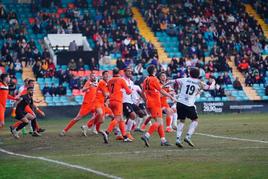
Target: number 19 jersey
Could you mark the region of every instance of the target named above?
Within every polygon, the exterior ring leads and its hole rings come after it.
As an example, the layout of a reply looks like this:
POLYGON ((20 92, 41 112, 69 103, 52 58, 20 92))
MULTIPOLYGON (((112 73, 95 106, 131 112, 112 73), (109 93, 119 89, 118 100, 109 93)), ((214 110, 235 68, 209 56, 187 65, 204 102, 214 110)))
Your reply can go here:
POLYGON ((190 78, 184 78, 176 79, 175 82, 178 83, 179 87, 177 95, 177 97, 176 97, 178 102, 183 104, 187 106, 193 106, 195 105, 195 101, 201 89, 201 81, 198 79, 192 78, 188 77, 190 78))

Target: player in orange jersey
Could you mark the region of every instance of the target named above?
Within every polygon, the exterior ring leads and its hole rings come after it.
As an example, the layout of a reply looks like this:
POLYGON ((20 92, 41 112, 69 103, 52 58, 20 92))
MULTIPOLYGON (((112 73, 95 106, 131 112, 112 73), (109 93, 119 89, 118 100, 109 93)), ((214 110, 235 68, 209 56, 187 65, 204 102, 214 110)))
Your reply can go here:
MULTIPOLYGON (((166 132, 173 132, 172 126, 171 126, 173 114, 174 112, 169 105, 167 101, 167 97, 163 95, 161 95, 161 105, 162 109, 166 114, 166 132)), ((167 78, 166 73, 162 72, 161 72, 159 76, 159 78, 161 85, 165 85, 167 82, 167 78)), ((169 93, 171 92, 171 90, 169 86, 165 86, 167 87, 163 87, 164 90, 169 93)))
POLYGON ((1 74, 0 79, 0 128, 2 128, 4 126, 5 122, 4 116, 6 108, 6 103, 7 99, 14 100, 16 100, 16 98, 10 95, 9 96, 9 91, 8 84, 10 80, 9 75, 7 74, 1 74))
POLYGON ((106 131, 102 131, 103 138, 105 143, 108 143, 108 136, 112 131, 115 127, 118 123, 119 124, 119 128, 123 137, 124 137, 124 142, 131 142, 132 140, 128 138, 126 134, 125 123, 123 119, 123 95, 122 90, 125 90, 127 94, 131 94, 132 91, 129 88, 126 83, 124 79, 120 77, 119 70, 120 69, 116 68, 113 71, 113 77, 108 83, 108 87, 110 94, 110 108, 111 108, 113 112, 115 117, 114 120, 111 121, 106 131))
POLYGON ((82 92, 85 92, 84 98, 79 112, 76 117, 71 120, 63 130, 60 134, 60 136, 64 136, 67 131, 78 121, 87 115, 91 113, 94 113, 95 107, 94 102, 96 94, 97 88, 96 78, 96 74, 93 72, 92 72, 89 77, 82 90, 82 92))
POLYGON ((156 68, 154 65, 150 65, 147 70, 149 74, 149 75, 144 81, 142 85, 143 91, 144 89, 144 94, 146 98, 146 103, 148 111, 149 112, 151 116, 155 121, 150 127, 148 131, 141 138, 144 142, 147 147, 149 147, 149 139, 153 132, 157 130, 159 135, 161 139, 161 146, 170 146, 165 137, 165 135, 162 117, 162 110, 161 105, 160 94, 161 94, 170 98, 175 101, 175 99, 161 87, 159 80, 155 77, 156 71, 157 73, 156 68))
POLYGON ((80 128, 82 128, 82 132, 86 137, 86 131, 95 124, 96 126, 96 132, 99 132, 101 124, 103 123, 105 118, 105 114, 111 115, 113 117, 111 110, 105 104, 106 101, 109 95, 108 87, 107 84, 109 77, 109 72, 107 71, 103 71, 102 74, 102 79, 98 82, 96 97, 94 101, 95 108, 95 112, 96 116, 92 117, 87 123, 87 125, 84 125, 80 128))

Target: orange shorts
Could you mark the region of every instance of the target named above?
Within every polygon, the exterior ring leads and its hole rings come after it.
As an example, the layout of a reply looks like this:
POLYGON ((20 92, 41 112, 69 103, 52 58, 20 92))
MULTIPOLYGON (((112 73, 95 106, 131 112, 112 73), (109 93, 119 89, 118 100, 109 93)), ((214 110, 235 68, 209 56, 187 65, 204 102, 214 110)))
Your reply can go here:
POLYGON ((154 118, 162 118, 162 110, 161 106, 149 106, 147 107, 149 114, 150 112, 151 117, 154 118))
POLYGON ((119 116, 123 115, 123 104, 119 102, 115 101, 110 101, 109 107, 110 107, 112 111, 115 116, 119 116))
POLYGON ((79 115, 84 116, 88 115, 89 113, 93 113, 95 109, 94 105, 92 104, 93 105, 87 104, 82 104, 81 109, 80 107, 79 115))
POLYGON ((170 108, 169 104, 166 102, 165 103, 161 103, 161 108, 164 109, 170 108))
POLYGON ((108 107, 106 106, 104 107, 105 115, 113 115, 113 113, 111 109, 108 107))

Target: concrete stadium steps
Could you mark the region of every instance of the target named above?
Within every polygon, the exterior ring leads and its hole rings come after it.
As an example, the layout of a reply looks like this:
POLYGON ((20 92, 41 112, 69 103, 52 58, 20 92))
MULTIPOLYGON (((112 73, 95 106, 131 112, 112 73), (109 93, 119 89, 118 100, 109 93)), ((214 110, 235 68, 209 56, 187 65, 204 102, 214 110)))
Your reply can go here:
POLYGON ((239 71, 238 70, 234 62, 234 58, 232 56, 231 61, 228 61, 228 65, 232 68, 232 71, 234 78, 238 77, 242 85, 244 91, 247 96, 248 96, 249 100, 261 100, 260 96, 258 96, 257 92, 251 87, 246 86, 245 83, 245 78, 243 74, 239 71))
MULTIPOLYGON (((44 97, 40 88, 39 84, 37 83, 35 83, 34 94, 33 98, 36 100, 42 100, 43 102, 35 104, 38 106, 47 106, 47 104, 44 99, 44 97)), ((23 67, 23 71, 22 76, 23 80, 27 78, 34 79, 35 79, 35 76, 33 72, 31 67, 27 67, 23 67)), ((22 65, 24 66, 24 64, 22 65)))
POLYGON ((250 4, 245 4, 245 8, 247 13, 251 16, 253 16, 256 21, 257 19, 258 25, 259 23, 264 32, 266 38, 268 38, 268 26, 265 22, 264 19, 262 19, 252 7, 250 4))
POLYGON ((133 14, 133 18, 137 21, 137 26, 139 30, 141 35, 148 41, 149 41, 154 45, 157 50, 160 62, 163 63, 167 63, 171 60, 170 59, 162 47, 160 43, 153 33, 150 28, 144 20, 141 13, 140 12, 136 7, 132 7, 131 9, 133 14))

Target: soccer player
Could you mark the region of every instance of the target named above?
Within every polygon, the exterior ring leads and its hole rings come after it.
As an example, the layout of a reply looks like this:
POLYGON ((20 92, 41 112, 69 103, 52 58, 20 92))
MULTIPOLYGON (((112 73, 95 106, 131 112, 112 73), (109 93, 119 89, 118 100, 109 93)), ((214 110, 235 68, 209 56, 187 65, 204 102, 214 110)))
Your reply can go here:
POLYGON ((1 74, 0 79, 0 127, 1 129, 4 125, 5 124, 5 120, 4 116, 6 108, 6 103, 7 99, 14 100, 16 100, 16 98, 10 95, 9 96, 9 91, 8 84, 10 80, 9 75, 7 74, 1 74))
POLYGON ((157 130, 161 140, 161 146, 170 146, 165 137, 165 135, 162 117, 162 110, 161 105, 160 94, 161 94, 170 98, 173 100, 175 100, 172 96, 163 89, 159 81, 155 76, 155 75, 157 71, 155 66, 153 65, 152 65, 147 68, 149 75, 144 81, 142 85, 142 89, 144 90, 144 94, 146 98, 146 106, 150 114, 150 115, 155 121, 150 127, 148 131, 140 138, 145 142, 145 146, 149 147, 149 139, 153 132, 157 130))
POLYGON ((108 87, 110 95, 110 104, 109 104, 115 117, 114 120, 111 121, 107 129, 106 130, 101 132, 103 136, 104 141, 107 145, 108 141, 108 137, 117 124, 119 124, 119 128, 123 137, 124 137, 124 142, 131 142, 132 140, 127 137, 125 129, 125 123, 123 119, 123 103, 122 105, 123 99, 123 95, 122 90, 126 90, 126 94, 131 94, 132 91, 129 88, 126 83, 124 79, 120 77, 119 70, 120 69, 116 68, 113 71, 113 77, 108 83, 108 87))
MULTIPOLYGON (((126 130, 127 134, 126 134, 129 139, 134 140, 134 137, 130 134, 134 122, 136 118, 136 111, 134 110, 138 110, 134 104, 132 97, 132 94, 127 94, 125 90, 123 92, 123 112, 126 118, 127 118, 126 125, 126 130)), ((123 79, 124 79, 128 87, 133 91, 134 86, 134 82, 131 80, 132 76, 132 69, 129 67, 127 67, 124 71, 124 75, 123 79)))
POLYGON ((198 68, 191 68, 190 73, 190 77, 186 78, 182 78, 174 80, 170 80, 165 86, 177 83, 180 87, 177 92, 177 110, 178 120, 181 120, 180 121, 177 126, 177 134, 176 145, 181 148, 183 146, 181 142, 181 137, 183 130, 185 119, 188 118, 192 121, 190 125, 186 136, 184 140, 189 145, 193 147, 195 146, 191 140, 191 138, 195 130, 198 125, 198 116, 196 111, 195 102, 196 99, 198 94, 203 90, 211 90, 215 88, 215 80, 213 80, 212 84, 208 85, 202 82, 199 78, 200 72, 198 68))
POLYGON ((33 133, 32 136, 36 136, 36 137, 40 136, 40 135, 37 130, 36 125, 36 116, 34 112, 33 111, 33 87, 28 87, 27 90, 27 94, 21 96, 19 101, 17 105, 16 112, 16 116, 15 118, 21 121, 19 126, 15 128, 10 127, 12 133, 14 137, 18 139, 19 138, 18 131, 24 127, 30 122, 28 121, 32 121, 31 124, 33 129, 33 133))
MULTIPOLYGON (((26 78, 24 81, 24 85, 23 88, 20 88, 19 94, 15 97, 19 99, 22 96, 27 94, 28 92, 27 88, 30 87, 34 88, 34 83, 35 81, 31 79, 26 78)), ((43 111, 33 104, 33 108, 37 110, 36 111, 42 116, 45 116, 45 113, 43 111)), ((45 129, 41 128, 40 128, 39 124, 36 119, 36 128, 39 133, 45 131, 45 129)), ((17 122, 10 127, 16 128, 20 125, 21 121, 19 121, 17 122)), ((11 109, 16 111, 16 107, 18 103, 19 102, 15 102, 13 106, 13 109, 11 109)), ((33 100, 34 103, 39 103, 42 101, 40 100, 33 100)))
POLYGON ((106 105, 107 98, 109 97, 109 92, 108 88, 107 83, 109 79, 109 72, 107 71, 103 71, 102 74, 102 78, 99 82, 96 91, 96 96, 94 102, 93 102, 95 106, 95 111, 94 111, 96 116, 92 117, 89 121, 88 119, 87 125, 84 125, 80 128, 82 128, 82 132, 84 136, 87 136, 86 131, 91 127, 92 127, 94 123, 96 126, 96 132, 100 132, 100 127, 102 123, 103 123, 105 118, 105 114, 106 114, 113 117, 113 115, 111 111, 106 105))
MULTIPOLYGON (((162 109, 166 114, 166 132, 173 132, 171 125, 173 113, 173 111, 169 105, 167 101, 167 97, 163 95, 161 95, 161 105, 162 109)), ((163 85, 167 83, 167 77, 165 73, 163 72, 161 72, 159 76, 159 78, 161 85, 163 85)), ((162 88, 168 93, 172 90, 169 88, 171 87, 167 86, 162 88)))
POLYGON ((94 72, 91 72, 89 78, 83 87, 82 92, 85 92, 84 98, 79 112, 75 118, 70 121, 60 134, 60 136, 64 136, 67 131, 78 121, 84 117, 91 113, 94 113, 95 109, 95 107, 94 102, 97 90, 96 75, 94 72))
POLYGON ((142 90, 141 90, 140 86, 136 85, 135 84, 132 92, 132 99, 134 103, 134 107, 135 105, 137 109, 138 107, 138 110, 136 112, 138 116, 137 124, 136 127, 135 132, 144 132, 141 129, 141 125, 143 121, 144 120, 149 117, 148 116, 148 115, 146 111, 146 106, 143 98, 144 98, 142 94, 142 90))

